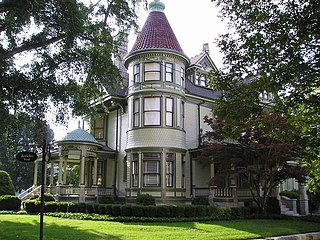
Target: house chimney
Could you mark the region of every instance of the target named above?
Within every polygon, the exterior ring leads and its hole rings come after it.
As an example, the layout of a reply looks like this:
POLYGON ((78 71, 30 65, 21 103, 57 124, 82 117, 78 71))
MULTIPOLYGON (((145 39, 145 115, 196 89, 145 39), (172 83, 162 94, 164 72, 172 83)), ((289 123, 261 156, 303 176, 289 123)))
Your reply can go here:
POLYGON ((118 68, 122 77, 123 77, 123 82, 124 86, 128 86, 129 75, 125 66, 124 65, 124 59, 125 57, 128 53, 128 36, 124 36, 121 40, 120 44, 118 48, 118 53, 115 59, 115 64, 118 68))
POLYGON ((208 43, 204 43, 203 46, 202 52, 206 52, 209 56, 210 55, 209 44, 208 43))

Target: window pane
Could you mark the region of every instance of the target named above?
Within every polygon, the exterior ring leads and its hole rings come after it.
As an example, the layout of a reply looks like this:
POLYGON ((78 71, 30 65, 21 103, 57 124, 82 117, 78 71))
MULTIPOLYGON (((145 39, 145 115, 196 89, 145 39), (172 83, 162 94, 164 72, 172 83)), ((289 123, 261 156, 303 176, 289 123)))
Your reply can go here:
POLYGON ((155 80, 156 81, 160 80, 160 72, 145 72, 145 81, 151 81, 155 80))
POLYGON ((152 98, 144 98, 144 109, 145 111, 156 110, 160 110, 160 97, 154 97, 152 98))
POLYGON ((172 112, 173 108, 173 99, 171 98, 166 98, 166 111, 168 111, 172 112))
POLYGON ((144 117, 144 124, 147 125, 160 125, 160 112, 145 112, 144 117))
POLYGON ((166 115, 166 126, 173 126, 173 113, 169 112, 167 112, 166 115))
POLYGON ((98 128, 103 128, 104 120, 104 118, 103 117, 99 117, 95 119, 95 127, 98 128))
POLYGON ((145 71, 160 71, 160 63, 156 63, 155 62, 151 63, 145 63, 145 71))

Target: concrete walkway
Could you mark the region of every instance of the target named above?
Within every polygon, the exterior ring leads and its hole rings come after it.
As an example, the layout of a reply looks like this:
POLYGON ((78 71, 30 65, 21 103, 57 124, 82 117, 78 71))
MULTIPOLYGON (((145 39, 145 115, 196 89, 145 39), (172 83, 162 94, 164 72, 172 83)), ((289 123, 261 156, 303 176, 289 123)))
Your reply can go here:
POLYGON ((282 236, 266 238, 260 238, 258 239, 275 240, 320 240, 320 232, 311 232, 313 233, 300 234, 292 235, 282 236))

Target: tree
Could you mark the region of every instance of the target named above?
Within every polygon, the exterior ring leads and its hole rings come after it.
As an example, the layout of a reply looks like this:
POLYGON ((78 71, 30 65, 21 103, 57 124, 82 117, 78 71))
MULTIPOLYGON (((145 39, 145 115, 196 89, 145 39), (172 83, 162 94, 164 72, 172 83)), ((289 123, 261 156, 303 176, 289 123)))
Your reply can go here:
POLYGON ((197 158, 198 161, 213 162, 218 173, 210 181, 210 185, 225 187, 220 184, 228 177, 234 181, 230 184, 235 184, 235 179, 239 176, 246 181, 242 182, 250 189, 253 200, 257 205, 261 213, 265 213, 266 209, 267 200, 271 195, 274 188, 280 183, 288 178, 293 177, 303 182, 307 172, 296 161, 298 157, 303 155, 304 152, 298 144, 294 142, 295 129, 288 122, 282 113, 269 112, 265 110, 246 119, 242 124, 238 124, 235 131, 234 125, 228 126, 228 123, 218 116, 214 118, 205 117, 205 122, 211 126, 212 130, 204 135, 205 141, 201 153, 197 158), (236 131, 239 136, 236 137, 236 131))
POLYGON ((0 170, 0 196, 3 195, 15 195, 15 189, 12 182, 10 175, 7 172, 0 170))
POLYGON ((88 113, 90 104, 104 94, 105 87, 120 86, 121 77, 117 68, 112 61, 117 54, 118 47, 131 28, 136 27, 136 19, 135 8, 140 1, 108 0, 87 4, 90 1, 64 0, 2 0, 0 4, 0 111, 1 118, 0 129, 5 132, 6 127, 11 125, 12 115, 19 113, 23 113, 31 119, 44 119, 46 112, 53 110, 48 107, 54 105, 57 109, 56 118, 62 121, 70 106, 77 115, 88 113))
POLYGON ((33 178, 34 164, 30 163, 19 162, 15 159, 15 155, 19 152, 26 151, 39 152, 39 149, 41 149, 44 138, 49 143, 53 141, 53 132, 46 123, 45 121, 29 122, 29 123, 23 118, 26 117, 21 114, 16 122, 11 123, 11 127, 8 128, 6 132, 1 135, 0 139, 1 143, 0 156, 0 169, 4 170, 9 173, 13 180, 14 186, 16 187, 16 191, 29 188, 33 182, 33 178))
MULTIPOLYGON (((273 105, 275 109, 283 112, 300 133, 298 137, 307 147, 308 154, 305 159, 307 162, 314 161, 319 161, 320 152, 318 146, 320 139, 319 129, 320 121, 320 35, 318 30, 320 26, 320 2, 316 0, 269 1, 257 0, 259 1, 212 0, 221 10, 221 15, 224 19, 228 19, 232 33, 223 34, 217 42, 225 56, 224 61, 225 67, 222 72, 211 76, 212 86, 217 90, 223 91, 223 95, 218 105, 218 111, 226 112, 235 107, 240 102, 246 105, 243 118, 247 117, 258 105, 258 94, 265 91, 273 94, 273 105), (236 92, 236 96, 231 96, 236 92)), ((230 113, 229 119, 235 122, 241 117, 239 111, 230 113)))

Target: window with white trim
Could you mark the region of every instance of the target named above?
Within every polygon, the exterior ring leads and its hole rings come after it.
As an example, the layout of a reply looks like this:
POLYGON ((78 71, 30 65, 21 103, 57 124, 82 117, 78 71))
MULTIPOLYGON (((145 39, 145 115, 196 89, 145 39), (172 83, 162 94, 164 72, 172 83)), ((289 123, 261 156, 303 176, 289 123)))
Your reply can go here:
POLYGON ((174 103, 173 98, 166 98, 166 117, 165 115, 166 122, 166 126, 171 126, 172 128, 173 124, 173 115, 174 103))
POLYGON ((95 118, 94 123, 94 135, 95 139, 99 140, 103 140, 104 138, 104 117, 102 116, 97 116, 99 117, 95 118))
POLYGON ((133 71, 133 77, 134 83, 140 82, 140 64, 136 64, 135 66, 134 64, 133 71))
POLYGON ((185 86, 185 82, 184 84, 185 79, 185 75, 184 68, 181 67, 180 72, 181 86, 185 86))
POLYGON ((161 124, 161 97, 148 97, 144 98, 144 126, 160 126, 161 124))
POLYGON ((166 63, 165 66, 165 81, 169 82, 173 82, 173 64, 171 63, 166 63))
POLYGON ((134 99, 133 104, 133 127, 139 127, 140 125, 140 99, 138 98, 136 99, 134 99))
POLYGON ((143 186, 146 187, 157 187, 161 186, 160 175, 161 169, 160 171, 161 153, 143 153, 143 186))
POLYGON ((135 153, 132 156, 131 167, 132 171, 130 172, 132 172, 131 179, 131 183, 132 187, 138 187, 139 179, 139 154, 135 153))
POLYGON ((182 164, 181 169, 181 187, 184 188, 185 188, 185 169, 186 163, 185 156, 183 153, 181 157, 182 157, 181 166, 182 164))
POLYGON ((166 187, 174 187, 174 166, 175 154, 173 153, 167 153, 166 156, 166 187))
POLYGON ((185 111, 185 104, 182 100, 181 103, 181 115, 180 119, 181 121, 180 125, 182 129, 184 129, 184 125, 185 111))
POLYGON ((160 63, 156 62, 149 62, 144 64, 144 80, 147 81, 159 81, 161 79, 160 68, 160 63))

